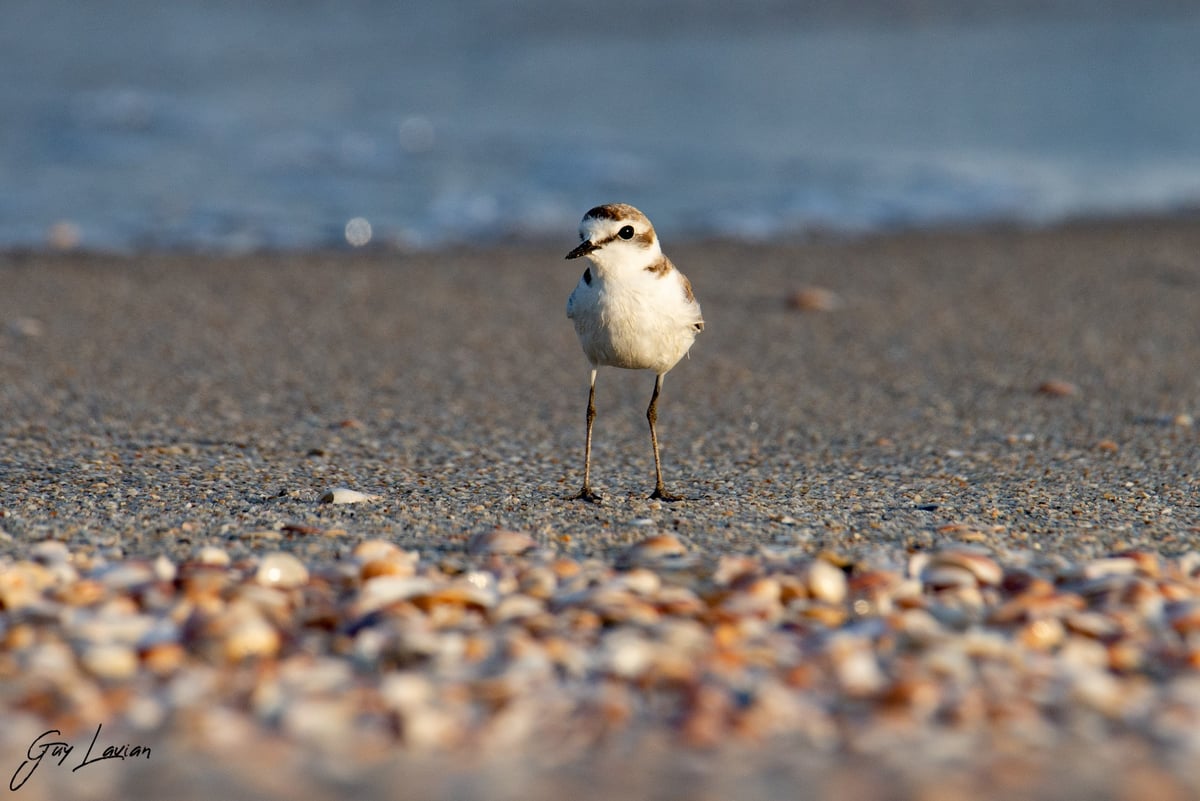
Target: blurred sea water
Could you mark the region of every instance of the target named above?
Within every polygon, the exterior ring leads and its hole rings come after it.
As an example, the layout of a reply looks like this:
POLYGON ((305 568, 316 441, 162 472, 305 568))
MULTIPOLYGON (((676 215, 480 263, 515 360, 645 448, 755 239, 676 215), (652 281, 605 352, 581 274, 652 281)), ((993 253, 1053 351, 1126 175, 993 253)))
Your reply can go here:
POLYGON ((1200 5, 1178 2, 942 2, 750 3, 515 0, 449 0, 443 3, 307 0, 293 2, 2 0, 0 10, 0 248, 193 249, 228 251, 361 245, 423 247, 529 239, 570 241, 583 210, 615 199, 641 206, 668 241, 717 235, 757 239, 994 221, 1040 224, 1077 216, 1179 212, 1200 207, 1200 5))

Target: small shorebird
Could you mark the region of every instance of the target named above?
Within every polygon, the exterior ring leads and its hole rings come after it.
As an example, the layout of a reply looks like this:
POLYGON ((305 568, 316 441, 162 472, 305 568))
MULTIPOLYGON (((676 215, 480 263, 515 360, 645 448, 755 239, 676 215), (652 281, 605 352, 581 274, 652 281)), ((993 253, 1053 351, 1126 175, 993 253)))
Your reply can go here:
POLYGON ((587 412, 583 486, 575 498, 598 503, 601 499, 590 486, 590 462, 593 422, 595 418, 595 383, 599 366, 653 370, 657 378, 647 412, 655 464, 656 486, 651 498, 669 501, 682 500, 664 487, 656 430, 657 405, 665 374, 688 352, 697 334, 705 328, 700 309, 688 280, 663 253, 650 220, 632 205, 610 204, 593 208, 585 214, 580 225, 581 244, 565 256, 571 260, 585 255, 591 262, 567 301, 567 315, 573 322, 583 350, 591 366, 587 412))

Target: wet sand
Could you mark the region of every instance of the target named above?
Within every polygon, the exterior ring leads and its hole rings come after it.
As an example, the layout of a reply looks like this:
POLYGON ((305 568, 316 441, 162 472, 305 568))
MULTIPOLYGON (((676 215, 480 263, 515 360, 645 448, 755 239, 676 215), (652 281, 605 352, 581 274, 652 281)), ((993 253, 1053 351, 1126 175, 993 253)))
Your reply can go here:
MULTIPOLYGON (((581 266, 561 258, 570 245, 412 254, 377 252, 249 256, 12 254, 0 257, 0 549, 9 561, 27 559, 34 542, 61 539, 75 559, 134 560, 163 556, 180 566, 210 547, 249 565, 266 551, 291 551, 313 570, 347 561, 362 540, 385 539, 431 563, 474 565, 467 541, 498 527, 526 533, 545 554, 612 565, 630 545, 656 532, 673 534, 693 555, 834 554, 853 578, 856 565, 904 565, 913 555, 966 544, 1009 562, 1052 572, 1118 552, 1137 551, 1172 560, 1200 547, 1200 371, 1200 224, 1191 219, 1079 223, 1043 231, 997 229, 925 233, 768 246, 715 243, 663 247, 692 281, 707 323, 690 356, 668 375, 659 410, 666 482, 692 499, 676 505, 647 500, 654 478, 644 414, 654 380, 651 374, 601 370, 592 479, 605 504, 565 501, 580 482, 587 368, 563 308, 581 266), (788 299, 805 286, 834 293, 832 309, 798 310, 788 299), (375 497, 364 504, 321 504, 324 491, 343 486, 375 497)), ((648 788, 682 781, 663 796, 689 796, 705 770, 665 735, 648 788)), ((331 781, 367 794, 399 776, 432 773, 434 763, 405 753, 402 767, 353 770, 331 781)), ((188 776, 189 751, 176 739, 162 746, 174 768, 161 774, 122 773, 125 791, 188 776)), ((568 793, 575 767, 546 780, 514 779, 512 793, 568 793)), ((779 764, 752 775, 762 797, 792 787, 779 764)), ((266 724, 267 752, 285 762, 303 758, 266 724)), ((198 787, 240 782, 239 767, 226 761, 198 787)), ((763 745, 736 765, 779 762, 779 749, 763 745)), ((784 763, 830 765, 820 753, 806 752, 784 763)), ((833 790, 850 794, 855 772, 847 767, 833 790)), ((87 796, 68 773, 53 788, 87 796)), ((9 739, 0 768, 25 750, 9 739)), ((267 798, 292 790, 267 784, 252 791, 267 798)))

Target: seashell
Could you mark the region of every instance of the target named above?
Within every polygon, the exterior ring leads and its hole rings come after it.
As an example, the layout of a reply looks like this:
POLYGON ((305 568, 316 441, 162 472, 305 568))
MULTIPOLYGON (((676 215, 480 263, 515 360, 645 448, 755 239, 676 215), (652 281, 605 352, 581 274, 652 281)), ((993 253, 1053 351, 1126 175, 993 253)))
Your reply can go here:
POLYGON ((391 558, 403 552, 396 544, 385 540, 372 539, 362 541, 355 546, 351 552, 354 559, 363 562, 391 558))
POLYGON ((1093 560, 1082 567, 1082 578, 1089 580, 1117 576, 1129 576, 1135 574, 1139 568, 1138 560, 1121 556, 1119 557, 1110 557, 1093 560))
POLYGON ((161 582, 173 582, 177 576, 178 571, 176 565, 169 558, 161 554, 154 561, 152 567, 153 572, 156 579, 161 582))
POLYGON ((270 542, 282 540, 284 536, 281 530, 270 529, 261 529, 257 530, 253 530, 239 536, 244 539, 254 541, 256 545, 266 542, 270 542))
POLYGON ((319 498, 319 502, 325 504, 350 504, 368 502, 378 500, 378 496, 366 494, 359 491, 344 487, 334 487, 324 491, 319 498))
POLYGON ((1137 643, 1127 640, 1119 640, 1108 645, 1108 662, 1110 669, 1119 673, 1136 674, 1144 670, 1147 656, 1146 650, 1137 643))
POLYGON ((363 563, 359 572, 360 580, 365 581, 382 576, 390 576, 405 577, 415 575, 418 558, 417 554, 397 550, 394 554, 381 558, 372 559, 363 563))
POLYGON ((833 629, 839 628, 845 624, 849 616, 846 608, 826 605, 811 605, 800 610, 799 614, 805 619, 817 622, 828 628, 833 629))
POLYGON ((1026 646, 1035 650, 1049 650, 1059 645, 1064 640, 1065 632, 1063 624, 1056 618, 1042 618, 1033 620, 1021 628, 1018 634, 1018 641, 1026 646))
POLYGON ((540 615, 545 611, 546 606, 543 600, 527 595, 515 594, 503 597, 494 607, 489 616, 490 620, 497 622, 530 618, 540 615))
POLYGON ((303 585, 308 581, 309 575, 307 567, 297 558, 291 554, 283 552, 276 552, 264 556, 260 562, 254 578, 260 585, 282 589, 292 589, 303 585))
POLYGON ((610 586, 599 588, 588 594, 586 601, 588 609, 597 615, 605 623, 616 624, 633 623, 643 625, 652 625, 660 619, 659 611, 651 604, 625 589, 610 586))
POLYGON ((153 583, 159 580, 153 563, 131 560, 108 565, 93 574, 93 578, 98 580, 109 589, 120 592, 127 592, 153 583))
POLYGON ((65 543, 55 540, 45 540, 35 544, 30 548, 29 555, 32 560, 45 566, 69 564, 70 560, 70 552, 68 547, 65 543))
POLYGON ((127 679, 136 674, 139 664, 137 655, 131 647, 116 643, 102 643, 85 646, 80 657, 81 664, 87 671, 98 678, 117 681, 127 679))
POLYGON ((582 571, 581 565, 577 562, 568 558, 559 558, 552 563, 551 569, 559 581, 574 578, 580 575, 582 571))
POLYGON ((1071 382, 1059 379, 1052 379, 1041 382, 1038 386, 1037 393, 1053 397, 1069 397, 1078 394, 1078 387, 1071 382))
POLYGON ((629 628, 619 628, 604 638, 600 646, 599 659, 603 669, 616 676, 627 679, 633 679, 643 674, 649 667, 653 659, 655 648, 641 633, 629 628))
POLYGON ((880 702, 886 707, 899 707, 906 713, 921 721, 927 720, 937 711, 942 699, 942 694, 938 683, 924 676, 901 676, 889 685, 880 697, 880 702))
POLYGON ((1070 695, 1073 701, 1096 710, 1111 718, 1120 718, 1128 697, 1117 679, 1104 670, 1093 667, 1092 669, 1077 670, 1070 687, 1070 695))
POLYGON ((1193 592, 1191 588, 1182 583, 1168 580, 1158 582, 1157 587, 1163 601, 1167 603, 1185 601, 1193 597, 1193 592))
POLYGON ((885 686, 886 678, 869 643, 856 636, 845 634, 835 634, 830 640, 827 647, 835 678, 842 690, 850 697, 864 697, 876 694, 885 686))
POLYGON ((205 565, 221 567, 228 567, 231 563, 231 559, 228 553, 222 549, 212 546, 203 546, 198 553, 196 559, 200 564, 205 565))
POLYGON ((1057 653, 1058 659, 1065 665, 1069 666, 1071 670, 1081 672, 1107 669, 1109 662, 1109 655, 1107 647, 1094 639, 1083 636, 1068 636, 1057 653))
POLYGON ((937 532, 941 534, 952 534, 959 542, 968 543, 986 543, 996 534, 1003 531, 1003 527, 997 526, 987 530, 982 529, 967 523, 950 523, 937 528, 937 532))
POLYGON ((1045 593, 1030 593, 1018 596, 993 609, 989 616, 989 621, 994 624, 1004 625, 1051 618, 1058 619, 1070 613, 1083 610, 1086 606, 1085 600, 1077 594, 1050 591, 1045 593))
POLYGON ((939 564, 934 562, 924 570, 921 576, 922 583, 934 592, 976 586, 977 580, 974 574, 968 569, 950 564, 939 564))
POLYGON ((653 601, 657 609, 664 615, 674 619, 700 616, 707 610, 707 606, 701 598, 689 588, 680 586, 669 586, 663 588, 655 594, 653 601))
POLYGON ((1190 635, 1200 632, 1200 599, 1168 604, 1164 610, 1166 621, 1171 628, 1181 635, 1190 635))
POLYGON ((224 591, 234 582, 235 576, 227 567, 197 563, 187 563, 181 568, 179 581, 184 597, 192 603, 209 606, 221 603, 224 591))
POLYGON ((69 606, 80 607, 90 606, 102 602, 108 595, 108 588, 102 583, 94 579, 81 579, 58 588, 54 595, 55 599, 69 606))
POLYGON ((845 601, 848 591, 848 582, 844 571, 823 559, 816 559, 809 564, 803 574, 804 583, 808 592, 812 597, 829 604, 840 605, 845 601))
POLYGON ((1109 616, 1099 612, 1087 610, 1068 614, 1062 620, 1070 631, 1099 641, 1110 641, 1122 633, 1122 626, 1109 616))
POLYGON ((644 568, 635 568, 617 577, 612 583, 614 587, 623 587, 641 596, 653 596, 662 588, 662 582, 658 574, 644 568))
POLYGON ((418 608, 427 611, 431 606, 442 605, 453 605, 463 607, 473 607, 481 609, 487 609, 495 605, 497 597, 493 589, 479 586, 471 581, 457 581, 451 584, 434 588, 426 592, 412 597, 418 608))
POLYGON ((915 553, 910 556, 907 564, 906 576, 917 579, 928 566, 932 558, 930 552, 921 550, 915 553))
POLYGON ((280 632, 259 614, 245 611, 240 611, 222 634, 222 652, 226 659, 235 663, 251 658, 275 657, 283 644, 280 632))
POLYGON ((752 557, 740 555, 721 555, 712 577, 713 581, 719 585, 726 585, 731 584, 741 578, 758 573, 761 569, 760 562, 752 557))
POLYGON ((1200 576, 1200 551, 1191 550, 1181 555, 1176 562, 1177 567, 1182 576, 1189 578, 1200 576))
POLYGON ((1119 558, 1128 559, 1136 563, 1137 567, 1137 572, 1144 576, 1151 578, 1158 578, 1162 573, 1162 564, 1159 555, 1155 553, 1143 551, 1128 551, 1115 555, 1119 558))
POLYGON ((970 572, 978 583, 989 586, 999 586, 1003 579, 1004 571, 994 560, 985 554, 964 548, 954 548, 940 551, 931 557, 931 567, 935 568, 944 566, 961 568, 970 572))
POLYGON ((731 592, 727 593, 719 608, 722 612, 738 616, 754 616, 769 620, 778 619, 782 613, 781 592, 779 581, 771 577, 749 577, 738 582, 731 592))
POLYGON ((928 611, 944 626, 951 629, 961 630, 983 619, 986 604, 980 590, 975 584, 965 586, 951 587, 938 591, 934 600, 928 607, 928 611))
POLYGON ((173 674, 185 664, 188 654, 181 644, 174 642, 156 642, 144 647, 141 651, 142 662, 146 669, 157 676, 162 677, 173 674))
POLYGON ((861 572, 857 572, 848 578, 848 589, 851 597, 866 597, 879 598, 887 595, 901 584, 903 580, 900 574, 884 570, 866 570, 861 572))
POLYGON ((42 593, 54 583, 52 574, 47 568, 35 562, 23 562, 0 567, 0 605, 7 610, 14 610, 29 606, 41 600, 42 593))
POLYGON ((680 560, 687 555, 687 549, 678 538, 670 534, 658 534, 642 540, 631 546, 618 556, 616 562, 617 568, 624 569, 635 567, 660 567, 680 560))
POLYGON ((477 534, 471 538, 467 548, 468 553, 476 556, 492 554, 507 555, 519 555, 537 547, 537 543, 533 538, 522 532, 497 528, 490 531, 477 534))
POLYGON ((936 617, 927 610, 914 608, 904 610, 898 613, 894 622, 895 630, 915 642, 929 644, 940 640, 945 636, 946 631, 936 617))
POLYGON ((535 565, 524 570, 519 574, 517 588, 519 592, 529 596, 545 600, 550 598, 554 593, 557 587, 558 579, 553 569, 542 565, 535 565))
POLYGON ((428 577, 414 577, 380 576, 365 582, 356 600, 356 607, 361 615, 398 602, 408 600, 431 593, 435 588, 434 582, 428 577))
POLYGON ((788 296, 787 303, 788 307, 796 311, 805 312, 829 312, 839 309, 844 305, 840 297, 829 289, 813 286, 797 288, 788 296))

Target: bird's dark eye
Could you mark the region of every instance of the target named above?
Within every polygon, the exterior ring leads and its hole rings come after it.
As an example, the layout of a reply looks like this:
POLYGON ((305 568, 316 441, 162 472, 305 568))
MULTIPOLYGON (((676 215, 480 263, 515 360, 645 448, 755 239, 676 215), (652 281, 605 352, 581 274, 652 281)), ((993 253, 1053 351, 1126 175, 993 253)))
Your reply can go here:
POLYGON ((624 240, 630 240, 634 235, 634 227, 627 225, 618 230, 618 236, 624 240))

